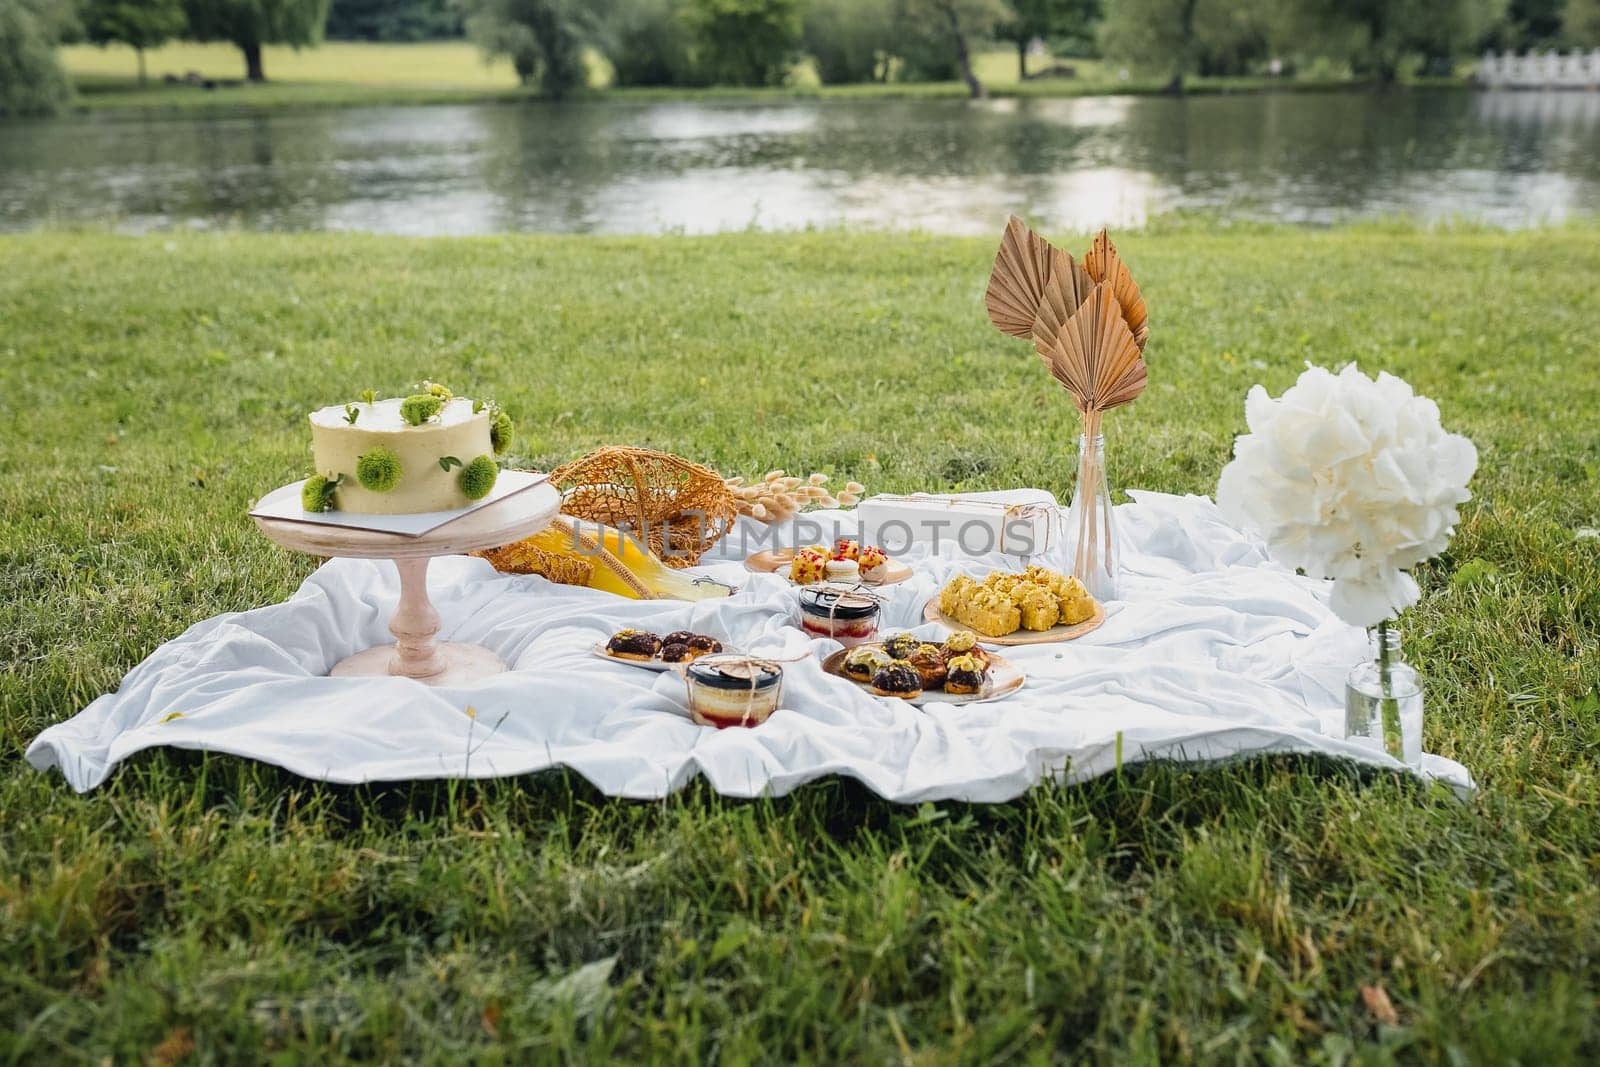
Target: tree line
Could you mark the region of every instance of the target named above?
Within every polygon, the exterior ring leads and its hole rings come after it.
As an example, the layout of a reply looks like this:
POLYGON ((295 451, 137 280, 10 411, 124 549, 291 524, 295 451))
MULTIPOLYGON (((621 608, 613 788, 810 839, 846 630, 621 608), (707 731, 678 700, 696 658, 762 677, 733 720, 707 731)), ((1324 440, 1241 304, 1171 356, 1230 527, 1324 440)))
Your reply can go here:
POLYGON ((1167 78, 1175 91, 1189 75, 1238 75, 1330 67, 1382 82, 1393 81, 1408 63, 1424 73, 1448 73, 1457 57, 1483 50, 1600 44, 1600 0, 0 0, 0 112, 48 112, 65 101, 71 90, 53 51, 58 42, 124 43, 136 50, 142 83, 145 51, 175 38, 231 43, 239 49, 246 79, 264 81, 263 45, 312 46, 324 37, 380 41, 414 41, 467 35, 490 54, 509 57, 521 81, 557 98, 587 83, 586 53, 604 55, 619 86, 779 85, 808 57, 823 83, 962 80, 975 97, 985 92, 972 57, 997 42, 1015 50, 1020 78, 1049 73, 1028 67, 1035 41, 1057 57, 1100 57, 1167 78))

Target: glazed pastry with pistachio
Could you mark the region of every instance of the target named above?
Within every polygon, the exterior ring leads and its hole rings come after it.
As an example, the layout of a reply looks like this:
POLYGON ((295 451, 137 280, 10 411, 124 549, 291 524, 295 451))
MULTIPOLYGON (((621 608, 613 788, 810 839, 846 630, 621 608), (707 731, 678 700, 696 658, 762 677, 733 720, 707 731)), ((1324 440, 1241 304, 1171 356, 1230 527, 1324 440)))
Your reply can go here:
POLYGON ((368 389, 359 401, 331 405, 310 414, 314 474, 302 492, 306 510, 335 510, 371 514, 408 514, 461 509, 491 493, 500 471, 495 458, 508 450, 514 432, 511 418, 492 404, 453 395, 446 386, 424 381, 408 396, 379 399, 368 389))
POLYGON ((922 690, 920 674, 912 664, 903 660, 895 660, 874 672, 870 685, 871 691, 880 696, 913 699, 921 695, 922 690))
POLYGON ((640 661, 648 661, 654 659, 662 651, 663 643, 660 637, 651 632, 632 629, 623 629, 612 635, 605 647, 606 654, 616 658, 640 661))

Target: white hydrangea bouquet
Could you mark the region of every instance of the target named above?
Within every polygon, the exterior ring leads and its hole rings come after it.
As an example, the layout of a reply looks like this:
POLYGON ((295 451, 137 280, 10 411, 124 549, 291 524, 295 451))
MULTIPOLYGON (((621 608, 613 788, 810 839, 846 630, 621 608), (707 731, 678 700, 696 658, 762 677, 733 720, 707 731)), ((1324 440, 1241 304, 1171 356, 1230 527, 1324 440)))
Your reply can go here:
MULTIPOLYGON (((1390 633, 1389 622, 1421 596, 1409 570, 1444 551, 1459 520, 1458 506, 1471 498, 1467 485, 1477 466, 1477 451, 1469 439, 1443 430, 1437 404, 1416 394, 1408 383, 1384 372, 1372 380, 1351 363, 1336 374, 1311 364, 1281 397, 1273 399, 1260 384, 1250 389, 1245 406, 1249 432, 1236 440, 1234 458, 1222 471, 1216 502, 1228 520, 1260 533, 1272 558, 1314 576, 1333 579, 1330 607, 1343 621, 1374 628, 1375 674, 1383 699, 1380 711, 1387 748, 1398 717, 1394 657, 1398 652, 1398 635, 1390 633)), ((1420 746, 1421 692, 1416 686, 1415 742, 1406 737, 1406 757, 1420 746)))

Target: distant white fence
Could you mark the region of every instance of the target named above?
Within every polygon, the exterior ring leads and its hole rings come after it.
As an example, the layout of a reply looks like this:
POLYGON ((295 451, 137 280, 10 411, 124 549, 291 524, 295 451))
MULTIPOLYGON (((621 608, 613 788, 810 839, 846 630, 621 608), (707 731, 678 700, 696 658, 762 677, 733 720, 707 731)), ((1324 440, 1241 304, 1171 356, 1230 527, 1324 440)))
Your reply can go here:
POLYGON ((1600 47, 1587 52, 1575 50, 1565 55, 1554 51, 1532 52, 1521 56, 1486 52, 1475 75, 1479 83, 1490 88, 1541 89, 1600 89, 1600 47))

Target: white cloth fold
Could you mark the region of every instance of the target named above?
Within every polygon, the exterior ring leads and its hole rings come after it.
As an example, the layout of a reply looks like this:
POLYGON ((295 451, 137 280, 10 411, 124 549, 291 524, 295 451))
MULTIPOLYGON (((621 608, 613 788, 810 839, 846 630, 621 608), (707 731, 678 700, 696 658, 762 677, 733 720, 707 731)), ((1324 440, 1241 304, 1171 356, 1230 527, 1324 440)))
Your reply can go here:
MULTIPOLYGON (((559 766, 573 769, 609 795, 658 799, 702 774, 718 792, 738 796, 784 793, 805 782, 834 774, 855 777, 884 798, 907 803, 946 798, 991 802, 1011 799, 1044 778, 1085 780, 1123 764, 1158 759, 1210 762, 1272 752, 1320 753, 1402 771, 1403 766, 1378 750, 1342 738, 1344 676, 1366 650, 1362 631, 1339 622, 1327 608, 1328 583, 1297 576, 1267 560, 1259 544, 1225 524, 1209 499, 1139 492, 1117 510, 1124 573, 1103 628, 1074 642, 1006 649, 1028 678, 1022 691, 1004 700, 958 708, 879 699, 821 671, 819 658, 838 646, 800 632, 796 591, 782 576, 748 574, 739 561, 774 538, 745 519, 699 570, 743 587, 735 598, 702 602, 632 601, 531 576, 502 576, 481 560, 455 556, 432 561, 429 593, 444 622, 439 638, 484 644, 508 662, 509 671, 468 687, 435 689, 402 678, 329 678, 325 671, 345 656, 392 639, 385 626, 400 593, 395 568, 385 561, 333 560, 317 570, 287 602, 203 621, 154 651, 111 693, 36 737, 26 754, 34 768, 58 767, 75 790, 91 790, 129 755, 157 744, 226 753, 270 762, 308 778, 338 782, 517 775, 559 766), (593 645, 621 627, 709 632, 731 647, 786 660, 782 709, 760 728, 716 731, 690 722, 682 680, 591 656, 593 645)), ((912 554, 913 579, 888 589, 882 627, 940 637, 945 631, 921 619, 922 605, 958 569, 978 576, 1019 561, 997 555, 978 560, 912 554)), ((1463 791, 1473 788, 1469 773, 1455 762, 1427 755, 1421 773, 1463 791)), ((854 531, 848 512, 805 515, 824 530, 854 531)))

